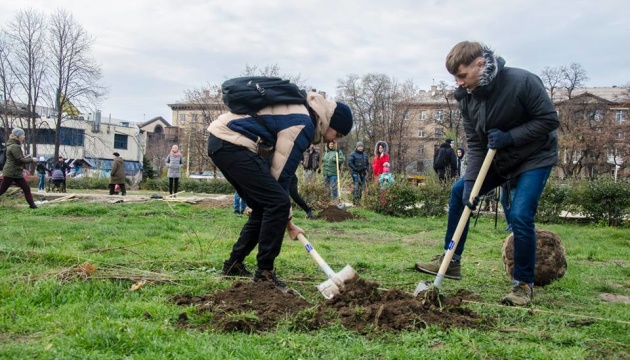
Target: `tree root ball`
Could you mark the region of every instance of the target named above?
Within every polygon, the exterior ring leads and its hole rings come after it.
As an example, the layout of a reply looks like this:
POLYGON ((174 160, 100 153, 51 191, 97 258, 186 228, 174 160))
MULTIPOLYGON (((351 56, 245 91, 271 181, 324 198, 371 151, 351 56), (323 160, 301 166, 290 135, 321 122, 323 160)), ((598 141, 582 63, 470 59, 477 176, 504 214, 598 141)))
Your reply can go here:
MULTIPOLYGON (((543 286, 548 284, 563 277, 567 269, 566 252, 559 236, 551 231, 536 228, 537 243, 536 258, 535 275, 534 284, 537 286, 543 286)), ((502 257, 505 269, 509 277, 512 278, 514 263, 514 237, 511 233, 503 242, 502 257)))

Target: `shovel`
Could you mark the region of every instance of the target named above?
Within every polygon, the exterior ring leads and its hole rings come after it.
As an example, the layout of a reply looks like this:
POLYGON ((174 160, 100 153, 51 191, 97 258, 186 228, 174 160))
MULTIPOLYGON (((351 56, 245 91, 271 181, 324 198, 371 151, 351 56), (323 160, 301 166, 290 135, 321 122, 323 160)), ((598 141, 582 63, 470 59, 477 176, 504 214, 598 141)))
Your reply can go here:
POLYGON ((321 257, 305 237, 304 235, 298 234, 297 238, 307 251, 313 258, 328 277, 328 280, 318 285, 317 287, 321 294, 327 299, 332 299, 334 296, 339 294, 344 287, 345 282, 359 276, 350 265, 346 265, 340 272, 335 273, 321 257))
POLYGON ((338 151, 338 146, 336 142, 335 145, 336 162, 337 178, 337 184, 338 194, 339 204, 336 206, 341 210, 345 210, 345 203, 342 201, 341 196, 340 174, 339 160, 338 151))
MULTIPOLYGON (((433 283, 422 281, 419 282, 414 292, 414 296, 416 296, 421 292, 429 290, 433 287, 439 289, 444 278, 445 273, 449 266, 462 234, 468 221, 472 211, 468 206, 464 206, 464 209, 457 226, 456 230, 445 254, 437 275, 433 283)), ((497 149, 489 149, 471 191, 470 198, 470 202, 472 203, 479 193, 497 149)))

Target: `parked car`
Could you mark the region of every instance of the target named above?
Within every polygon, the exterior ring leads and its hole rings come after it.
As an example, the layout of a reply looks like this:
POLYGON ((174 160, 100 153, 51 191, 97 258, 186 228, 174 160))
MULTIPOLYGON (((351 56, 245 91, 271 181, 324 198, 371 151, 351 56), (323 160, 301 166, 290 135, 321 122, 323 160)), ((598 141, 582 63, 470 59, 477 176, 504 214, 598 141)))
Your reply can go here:
MULTIPOLYGON (((24 169, 23 172, 23 177, 28 181, 34 180, 38 181, 38 176, 34 175, 28 170, 24 169)), ((0 182, 3 178, 3 177, 0 173, 0 182)))
POLYGON ((203 172, 195 174, 191 174, 188 178, 195 179, 205 179, 209 180, 214 179, 224 179, 223 175, 220 171, 216 171, 216 173, 213 171, 203 171, 203 172))

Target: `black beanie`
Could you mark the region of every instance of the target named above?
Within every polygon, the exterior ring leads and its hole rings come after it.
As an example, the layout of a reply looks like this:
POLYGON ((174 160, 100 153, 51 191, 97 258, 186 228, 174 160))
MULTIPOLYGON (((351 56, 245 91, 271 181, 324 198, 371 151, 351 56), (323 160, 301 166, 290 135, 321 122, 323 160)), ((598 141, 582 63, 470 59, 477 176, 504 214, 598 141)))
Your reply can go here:
POLYGON ((338 102, 336 102, 337 105, 331 118, 329 126, 338 132, 346 136, 349 134, 353 126, 353 119, 351 111, 349 107, 345 104, 338 102))

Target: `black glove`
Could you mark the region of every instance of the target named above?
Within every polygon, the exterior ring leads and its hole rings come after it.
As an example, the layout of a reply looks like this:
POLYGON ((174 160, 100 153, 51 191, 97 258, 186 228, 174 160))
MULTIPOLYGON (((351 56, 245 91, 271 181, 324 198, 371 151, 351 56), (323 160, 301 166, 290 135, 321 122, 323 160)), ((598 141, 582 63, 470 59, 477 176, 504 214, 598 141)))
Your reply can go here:
POLYGON ((470 202, 470 198, 473 186, 474 186, 474 181, 472 180, 466 180, 464 183, 464 188, 462 198, 463 204, 468 207, 472 210, 474 211, 479 202, 479 196, 475 197, 472 203, 470 202))
POLYGON ((321 169, 319 167, 317 170, 318 175, 319 174, 321 173, 321 169))
POLYGON ((504 132, 500 130, 496 129, 489 129, 488 132, 488 149, 501 149, 514 145, 514 140, 509 132, 504 132))

